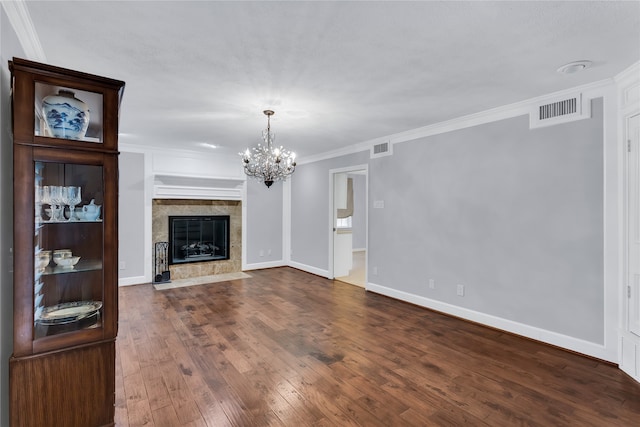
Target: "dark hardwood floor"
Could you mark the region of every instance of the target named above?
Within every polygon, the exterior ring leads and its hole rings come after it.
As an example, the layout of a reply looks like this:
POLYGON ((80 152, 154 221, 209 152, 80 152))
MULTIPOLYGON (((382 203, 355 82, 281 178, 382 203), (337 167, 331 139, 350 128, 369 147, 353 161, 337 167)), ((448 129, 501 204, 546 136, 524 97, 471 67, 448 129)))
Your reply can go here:
POLYGON ((640 385, 614 366, 387 298, 341 282, 328 280, 287 267, 249 272, 253 278, 156 292, 150 284, 120 288, 120 327, 117 343, 116 422, 118 426, 454 426, 466 424, 476 426, 640 426, 640 385))

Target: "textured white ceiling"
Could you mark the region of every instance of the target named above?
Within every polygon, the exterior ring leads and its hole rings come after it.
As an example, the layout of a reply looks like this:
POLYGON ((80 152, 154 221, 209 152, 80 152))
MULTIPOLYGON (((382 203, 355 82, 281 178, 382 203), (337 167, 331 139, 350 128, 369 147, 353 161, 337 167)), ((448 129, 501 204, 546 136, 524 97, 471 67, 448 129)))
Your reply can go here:
POLYGON ((28 1, 27 5, 48 63, 127 81, 120 121, 121 142, 222 153, 236 153, 259 142, 267 121, 261 110, 275 109, 272 125, 279 143, 304 157, 614 76, 640 59, 640 2, 540 2, 397 2, 329 2, 107 1, 73 2, 28 1), (594 60, 594 67, 574 75, 561 75, 555 70, 567 62, 585 59, 594 60), (216 150, 201 144, 216 144, 216 150))

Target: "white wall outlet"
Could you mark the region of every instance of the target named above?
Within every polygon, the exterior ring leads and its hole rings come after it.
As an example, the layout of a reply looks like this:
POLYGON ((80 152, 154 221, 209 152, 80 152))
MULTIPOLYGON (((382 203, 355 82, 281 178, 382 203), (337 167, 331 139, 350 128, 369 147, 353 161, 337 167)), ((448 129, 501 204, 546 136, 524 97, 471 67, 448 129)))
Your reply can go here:
POLYGON ((377 209, 383 209, 384 207, 384 200, 375 200, 373 204, 373 207, 377 209))
POLYGON ((269 248, 267 251, 267 256, 270 256, 272 252, 271 248, 270 250, 269 248))
POLYGON ((264 257, 265 252, 264 251, 262 248, 259 252, 259 256, 262 257, 264 257))
POLYGON ((126 262, 124 261, 120 261, 119 265, 119 269, 121 270, 125 270, 126 268, 126 262))
POLYGON ((378 274, 378 270, 377 266, 374 266, 372 270, 373 270, 373 275, 377 275, 378 274))
POLYGON ((433 279, 429 279, 429 288, 431 289, 435 289, 435 280, 433 279))
POLYGON ((460 284, 457 285, 457 290, 456 294, 459 296, 464 296, 465 288, 464 290, 464 285, 460 284))

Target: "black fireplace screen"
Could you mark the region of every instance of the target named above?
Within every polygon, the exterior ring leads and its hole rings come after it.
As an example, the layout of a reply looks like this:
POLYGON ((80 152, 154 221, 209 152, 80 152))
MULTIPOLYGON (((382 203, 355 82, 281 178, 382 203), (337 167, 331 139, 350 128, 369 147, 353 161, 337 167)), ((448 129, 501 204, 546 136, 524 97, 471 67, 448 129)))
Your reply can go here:
POLYGON ((169 216, 169 247, 170 251, 169 264, 177 264, 229 259, 230 238, 229 234, 230 226, 230 216, 169 216))

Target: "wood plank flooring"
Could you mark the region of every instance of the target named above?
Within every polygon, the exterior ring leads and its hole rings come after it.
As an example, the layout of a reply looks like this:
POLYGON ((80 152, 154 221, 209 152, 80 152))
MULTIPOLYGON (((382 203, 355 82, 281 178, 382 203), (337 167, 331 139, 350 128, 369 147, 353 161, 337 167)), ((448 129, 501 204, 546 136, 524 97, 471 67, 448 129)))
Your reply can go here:
POLYGON ((365 291, 361 288, 285 267, 251 272, 252 278, 155 292, 150 284, 120 288, 120 327, 117 343, 116 426, 456 426, 465 424, 476 426, 640 426, 640 385, 613 366, 365 291))

